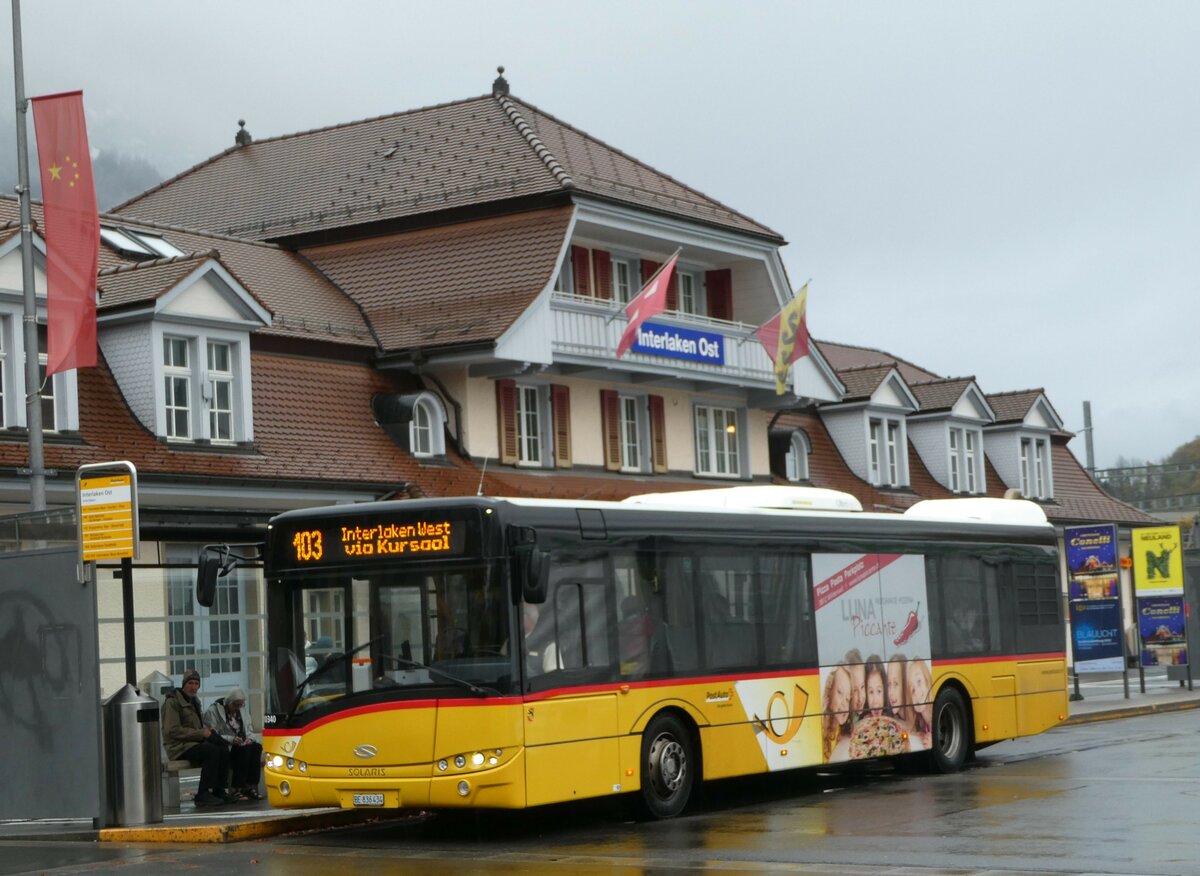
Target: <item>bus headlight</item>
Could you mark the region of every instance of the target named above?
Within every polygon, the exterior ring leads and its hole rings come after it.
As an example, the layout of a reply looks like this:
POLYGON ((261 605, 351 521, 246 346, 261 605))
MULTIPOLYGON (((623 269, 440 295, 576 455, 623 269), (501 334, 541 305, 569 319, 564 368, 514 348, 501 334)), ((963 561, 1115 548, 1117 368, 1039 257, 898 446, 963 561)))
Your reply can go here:
POLYGON ((438 761, 437 766, 438 770, 443 772, 447 770, 449 765, 447 759, 442 759, 438 761))
POLYGON ((460 754, 455 756, 454 761, 456 767, 461 768, 465 767, 466 761, 465 756, 460 754))
POLYGON ((457 789, 460 796, 465 797, 470 794, 470 783, 464 780, 458 783, 457 789))
POLYGON ((290 785, 286 780, 280 783, 279 789, 282 796, 286 797, 290 795, 290 785))
POLYGON ((308 766, 306 762, 300 760, 299 765, 299 769, 300 773, 306 773, 308 766))
POLYGON ((472 765, 478 767, 483 765, 485 759, 483 753, 477 752, 472 755, 471 759, 472 765))
POLYGON ((273 769, 279 769, 283 767, 284 760, 282 756, 276 755, 270 759, 269 764, 273 769))
POLYGON ((287 760, 286 765, 288 770, 293 770, 295 763, 294 759, 289 757, 287 760))

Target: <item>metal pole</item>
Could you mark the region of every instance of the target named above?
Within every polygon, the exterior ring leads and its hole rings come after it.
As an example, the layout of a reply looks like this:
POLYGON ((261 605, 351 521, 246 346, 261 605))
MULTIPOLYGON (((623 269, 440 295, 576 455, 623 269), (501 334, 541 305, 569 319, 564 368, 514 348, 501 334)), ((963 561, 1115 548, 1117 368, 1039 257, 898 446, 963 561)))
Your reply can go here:
POLYGON ((122 580, 123 620, 126 676, 127 683, 136 688, 136 660, 134 626, 135 617, 134 612, 132 562, 129 557, 122 557, 121 562, 120 576, 122 580))
POLYGON ((1094 457, 1093 434, 1090 401, 1083 401, 1083 410, 1085 441, 1086 469, 1091 476, 1095 473, 1094 457))
POLYGON ((28 106, 24 89, 19 0, 12 0, 17 147, 19 181, 16 190, 19 198, 22 270, 24 297, 23 333, 25 352, 25 380, 30 472, 30 508, 35 511, 45 510, 46 506, 38 340, 32 237, 33 230, 30 197, 26 115, 28 106))

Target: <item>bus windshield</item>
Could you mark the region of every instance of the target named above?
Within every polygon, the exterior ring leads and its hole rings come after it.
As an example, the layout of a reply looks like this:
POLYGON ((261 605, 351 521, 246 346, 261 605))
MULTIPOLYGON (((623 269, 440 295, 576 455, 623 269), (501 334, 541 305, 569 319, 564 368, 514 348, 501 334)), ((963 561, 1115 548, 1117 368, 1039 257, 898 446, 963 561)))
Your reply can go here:
POLYGON ((349 696, 430 691, 453 686, 468 695, 507 693, 517 685, 517 667, 509 641, 513 631, 513 607, 505 592, 503 570, 496 563, 414 566, 410 564, 382 565, 349 573, 286 575, 272 583, 272 607, 291 619, 273 627, 273 688, 277 713, 295 718, 349 696))

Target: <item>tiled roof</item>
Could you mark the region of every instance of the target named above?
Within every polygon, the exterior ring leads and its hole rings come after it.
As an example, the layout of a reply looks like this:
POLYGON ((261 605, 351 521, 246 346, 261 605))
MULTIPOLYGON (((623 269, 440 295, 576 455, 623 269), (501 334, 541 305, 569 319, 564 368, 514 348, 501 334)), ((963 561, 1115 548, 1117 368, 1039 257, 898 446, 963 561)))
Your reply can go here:
POLYGON ((525 196, 581 191, 692 219, 780 239, 776 233, 529 105, 506 97, 488 95, 254 142, 227 150, 126 202, 114 212, 160 222, 206 228, 255 239, 282 239, 301 234, 505 201, 525 196))
POLYGON ((974 377, 962 377, 960 378, 947 378, 938 380, 910 383, 909 387, 918 401, 921 413, 945 410, 949 410, 962 398, 963 394, 974 381, 974 377))
MULTIPOLYGON (((423 465, 394 445, 373 421, 369 400, 374 392, 396 392, 398 386, 379 372, 364 365, 279 356, 254 352, 252 358, 255 417, 254 452, 178 449, 154 438, 131 414, 101 358, 101 367, 79 370, 78 379, 82 445, 45 442, 46 465, 68 471, 82 464, 117 459, 133 460, 143 478, 203 476, 220 479, 254 479, 270 485, 284 485, 289 481, 403 485, 408 481, 429 495, 456 495, 474 491, 479 472, 449 453, 446 465, 423 465)), ((27 466, 27 449, 24 441, 0 441, 0 466, 27 466)))
POLYGON ((359 302, 373 326, 385 351, 489 341, 499 337, 549 284, 566 238, 573 207, 562 207, 474 221, 306 250, 304 254, 325 274, 359 302))
POLYGON ((1051 439, 1051 460, 1055 501, 1044 506, 1048 518, 1056 524, 1063 525, 1109 522, 1130 526, 1163 525, 1161 520, 1132 507, 1109 495, 1093 481, 1063 440, 1051 439))
POLYGON ((843 383, 846 389, 843 401, 856 401, 870 398, 895 367, 889 364, 881 366, 870 366, 857 368, 837 369, 837 376, 843 383))
POLYGON ((834 370, 839 372, 845 369, 884 365, 894 366, 907 383, 939 379, 941 375, 936 374, 884 351, 860 346, 814 339, 815 343, 826 360, 834 370))
POLYGON ((101 293, 99 307, 101 311, 131 304, 154 300, 172 289, 177 283, 217 254, 213 252, 150 261, 101 271, 98 277, 98 284, 101 293))
POLYGON ((986 399, 996 415, 996 423, 1017 422, 1023 421, 1039 398, 1044 397, 1044 391, 1040 389, 1026 390, 987 394, 986 399))
MULTIPOLYGON (((215 254, 223 266, 273 315, 272 325, 259 331, 263 334, 371 348, 377 346, 361 311, 347 296, 300 255, 274 245, 171 226, 155 225, 101 213, 102 223, 155 232, 187 254, 215 254)), ((101 243, 99 254, 101 310, 134 300, 146 300, 164 292, 180 278, 170 269, 157 273, 157 267, 170 261, 138 262, 101 243), (151 274, 117 280, 105 272, 133 265, 136 271, 153 269, 151 274), (153 288, 161 279, 163 287, 153 288)), ((0 195, 0 226, 18 219, 18 203, 15 197, 0 195)), ((40 202, 33 203, 34 225, 39 226, 43 215, 40 202)))
POLYGON ((525 102, 502 98, 502 105, 513 104, 554 158, 559 161, 569 176, 576 190, 662 212, 671 213, 708 223, 718 224, 783 240, 778 233, 707 196, 525 102))

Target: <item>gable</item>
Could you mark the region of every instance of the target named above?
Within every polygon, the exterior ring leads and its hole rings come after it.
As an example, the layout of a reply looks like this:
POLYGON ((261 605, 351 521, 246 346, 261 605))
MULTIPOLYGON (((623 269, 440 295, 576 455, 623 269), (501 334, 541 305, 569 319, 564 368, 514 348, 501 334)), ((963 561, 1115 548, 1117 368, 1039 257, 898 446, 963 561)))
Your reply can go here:
POLYGON ((1040 397, 1030 410, 1024 421, 1027 427, 1053 431, 1061 429, 1063 425, 1044 397, 1040 397))
POLYGON ((911 394, 902 382, 897 374, 893 372, 887 379, 882 382, 872 395, 870 402, 872 406, 882 406, 898 408, 915 409, 917 406, 911 394))
POLYGON ((159 313, 183 317, 198 317, 230 321, 236 321, 245 318, 245 312, 236 306, 230 296, 230 291, 226 285, 215 282, 213 277, 206 275, 198 278, 175 296, 171 296, 171 300, 160 309, 159 313))
POLYGON ((952 407, 951 415, 958 418, 988 421, 993 420, 993 415, 982 396, 973 386, 967 390, 952 407))

